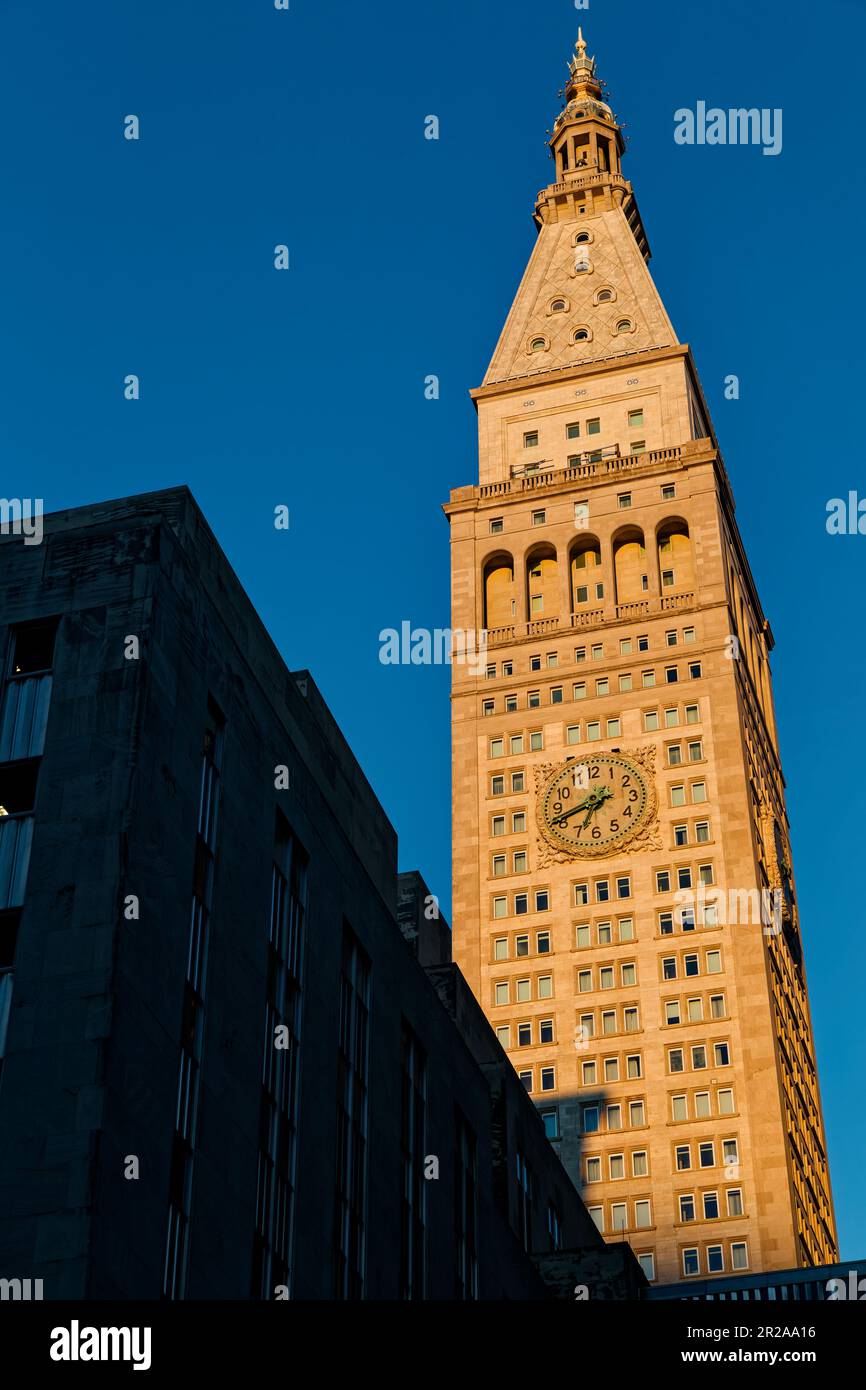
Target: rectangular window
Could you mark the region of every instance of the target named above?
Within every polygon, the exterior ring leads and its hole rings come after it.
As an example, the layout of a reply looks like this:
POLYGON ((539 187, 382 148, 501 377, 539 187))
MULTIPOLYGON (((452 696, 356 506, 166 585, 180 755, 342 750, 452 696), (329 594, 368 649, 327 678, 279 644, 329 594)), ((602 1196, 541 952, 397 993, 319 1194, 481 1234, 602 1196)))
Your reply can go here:
POLYGON ((338 1050, 337 1131, 333 1263, 333 1297, 338 1300, 357 1300, 363 1298, 366 1254, 367 1194, 367 1139, 368 1115, 370 962, 351 930, 344 924, 338 1007, 339 1031, 338 1050))
POLYGON ((413 1031, 404 1020, 401 1034, 402 1106, 401 1141, 403 1175, 401 1205, 401 1299, 423 1299, 426 1288, 426 1183, 424 1171, 427 1142, 426 1100, 427 1094, 427 1062, 426 1055, 413 1031))
POLYGON ((545 510, 536 510, 531 513, 532 526, 543 526, 546 521, 546 514, 545 510))
POLYGON ((456 1293, 458 1300, 475 1300, 478 1295, 477 1225, 477 1145, 476 1136, 460 1110, 455 1108, 455 1219, 456 1293))
POLYGON ((587 435, 595 435, 601 433, 601 426, 600 417, 586 420, 586 429, 587 435))
POLYGON ((567 424, 566 429, 567 439, 575 439, 580 437, 580 426, 579 422, 574 422, 567 424))
POLYGON ((525 448, 537 448, 539 443, 539 435, 537 431, 532 431, 528 432, 525 432, 523 438, 525 448))

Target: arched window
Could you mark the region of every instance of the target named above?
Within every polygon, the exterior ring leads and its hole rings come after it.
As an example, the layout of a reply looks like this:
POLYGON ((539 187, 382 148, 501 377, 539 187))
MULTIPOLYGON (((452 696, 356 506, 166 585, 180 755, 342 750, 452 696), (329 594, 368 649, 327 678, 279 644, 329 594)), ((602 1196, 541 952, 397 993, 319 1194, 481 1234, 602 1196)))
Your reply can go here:
POLYGON ((502 627, 513 623, 516 613, 513 558, 506 553, 490 558, 484 566, 484 626, 489 629, 502 627))
POLYGON ((564 312, 566 309, 566 301, 562 299, 557 299, 551 302, 550 309, 551 312, 564 312))
POLYGON ((587 608, 599 607, 604 602, 604 586, 601 567, 602 563, 600 544, 596 536, 584 535, 571 546, 570 569, 572 604, 573 611, 578 612, 587 608))
POLYGON ((587 232, 581 232, 576 235, 574 245, 587 244, 591 241, 591 235, 587 232))
POLYGON ((662 596, 675 592, 694 592, 694 570, 692 549, 688 525, 684 520, 671 518, 662 523, 657 530, 657 540, 660 584, 662 596))
POLYGON ((575 331, 573 336, 575 342, 584 342, 590 340, 590 334, 588 328, 582 327, 575 331))
POLYGON ((527 605, 527 613, 530 621, 558 617, 560 606, 558 569, 555 549, 551 546, 542 546, 531 552, 526 561, 527 605))
POLYGON ((636 602, 644 598, 648 590, 648 580, 644 534, 639 528, 627 528, 616 535, 613 541, 614 573, 616 592, 616 602, 620 604, 636 602))
POLYGON ((627 333, 632 331, 633 325, 630 319, 622 319, 617 322, 616 329, 617 334, 627 333))
POLYGON ((597 296, 597 303, 605 303, 613 301, 613 294, 610 289, 600 290, 597 296))
POLYGON ((545 350, 546 346, 546 340, 542 337, 533 338, 530 344, 530 349, 533 353, 545 350))

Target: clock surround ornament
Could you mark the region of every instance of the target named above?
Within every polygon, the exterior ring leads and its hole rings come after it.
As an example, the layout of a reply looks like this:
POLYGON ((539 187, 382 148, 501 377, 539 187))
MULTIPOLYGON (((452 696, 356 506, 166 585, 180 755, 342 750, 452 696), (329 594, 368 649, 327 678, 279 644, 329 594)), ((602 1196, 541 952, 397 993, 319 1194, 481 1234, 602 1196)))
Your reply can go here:
POLYGON ((535 768, 537 842, 540 866, 577 860, 609 858, 621 854, 661 848, 658 818, 658 797, 655 780, 655 746, 648 746, 570 757, 561 762, 544 764, 535 768))

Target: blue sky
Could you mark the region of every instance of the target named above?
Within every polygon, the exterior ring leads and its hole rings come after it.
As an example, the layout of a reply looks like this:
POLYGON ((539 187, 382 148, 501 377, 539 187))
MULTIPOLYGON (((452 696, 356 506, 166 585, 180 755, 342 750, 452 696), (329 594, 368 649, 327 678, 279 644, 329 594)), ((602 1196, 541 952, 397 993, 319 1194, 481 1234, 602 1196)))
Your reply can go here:
POLYGON ((739 523, 778 646, 772 664, 843 1255, 866 1256, 861 1167, 866 1138, 859 1011, 866 957, 859 887, 866 754, 860 733, 866 650, 858 622, 866 537, 826 535, 826 501, 866 487, 862 457, 863 186, 859 173, 865 14, 861 0, 827 0, 818 12, 800 0, 705 0, 699 5, 598 0, 579 13, 571 0, 449 0, 419 7, 401 1, 293 0, 287 14, 267 0, 148 0, 144 3, 5 0, 0 17, 0 145, 3 311, 0 332, 0 493, 44 497, 46 510, 187 482, 290 666, 310 666, 400 835, 402 866, 419 866, 447 905, 450 874, 448 670, 381 666, 377 633, 406 619, 424 627, 448 626, 448 531, 440 509, 451 488, 477 480, 475 416, 466 391, 480 381, 533 242, 533 195, 551 176, 544 143, 580 21, 631 141, 626 163, 655 254, 651 267, 681 340, 692 343, 737 499, 739 523), (784 150, 774 159, 753 148, 680 147, 673 140, 675 109, 697 104, 783 108, 784 150), (290 532, 274 532, 271 511, 280 502, 291 508, 290 532), (123 378, 141 376, 141 400, 123 401, 123 378), (273 270, 275 244, 290 246, 291 271, 273 270), (140 141, 122 139, 125 115, 141 118, 140 141), (740 376, 741 400, 724 400, 724 377, 740 376), (424 400, 424 377, 441 377, 441 399, 424 400), (441 119, 439 142, 422 138, 427 114, 441 119))

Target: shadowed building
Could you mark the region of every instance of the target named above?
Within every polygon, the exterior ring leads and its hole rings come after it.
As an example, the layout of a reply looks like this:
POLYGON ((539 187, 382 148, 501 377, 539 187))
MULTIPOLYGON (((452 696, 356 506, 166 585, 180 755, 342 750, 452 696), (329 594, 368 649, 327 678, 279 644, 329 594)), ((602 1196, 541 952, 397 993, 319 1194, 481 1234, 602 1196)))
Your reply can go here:
POLYGON ((555 178, 536 198, 537 240, 482 385, 472 393, 478 412, 480 479, 451 493, 452 628, 488 631, 486 677, 459 663, 452 666, 454 905, 455 958, 538 1106, 602 1233, 631 1243, 649 1279, 669 1281, 827 1263, 836 1257, 836 1236, 769 668, 773 642, 735 520, 732 494, 689 347, 679 342, 647 267, 649 248, 633 188, 621 171, 624 138, 581 36, 550 141, 555 178))
POLYGON ((450 936, 418 875, 397 875, 396 836, 308 673, 287 671, 187 489, 180 488, 47 516, 42 545, 0 540, 0 645, 4 654, 0 713, 0 1278, 43 1280, 44 1298, 543 1298, 549 1293, 529 1253, 585 1249, 595 1297, 632 1294, 643 1280, 623 1251, 607 1254, 530 1101, 449 956, 450 936))

